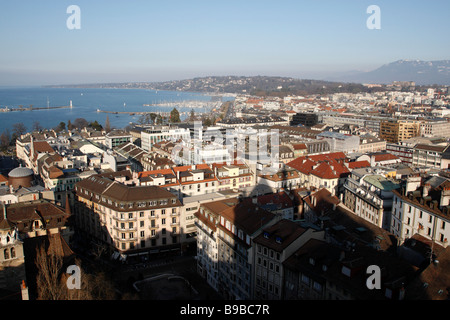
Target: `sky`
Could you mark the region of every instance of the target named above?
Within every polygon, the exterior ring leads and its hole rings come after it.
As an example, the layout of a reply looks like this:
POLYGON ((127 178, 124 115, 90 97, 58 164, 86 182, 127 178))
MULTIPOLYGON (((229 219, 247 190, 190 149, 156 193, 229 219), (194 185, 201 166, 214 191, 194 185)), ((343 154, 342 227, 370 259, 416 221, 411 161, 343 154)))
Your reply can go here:
POLYGON ((166 0, 162 1, 146 0, 116 1, 48 0, 35 1, 28 0, 2 1, 0 7, 0 86, 64 84, 181 80, 195 77, 228 75, 247 76, 257 75, 320 79, 349 72, 374 70, 384 64, 404 59, 433 60, 450 60, 450 43, 448 39, 450 32, 450 0, 425 1, 345 0, 239 0, 166 0), (380 8, 380 29, 368 29, 366 22, 372 16, 366 9, 373 4, 380 8), (73 21, 73 12, 66 13, 71 4, 79 7, 80 29, 68 29, 66 20, 73 21))

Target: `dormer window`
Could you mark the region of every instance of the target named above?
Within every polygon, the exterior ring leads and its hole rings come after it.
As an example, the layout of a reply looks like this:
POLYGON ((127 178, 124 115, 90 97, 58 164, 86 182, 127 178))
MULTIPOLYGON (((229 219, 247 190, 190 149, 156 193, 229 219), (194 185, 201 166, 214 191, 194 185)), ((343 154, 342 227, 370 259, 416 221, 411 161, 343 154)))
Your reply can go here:
POLYGON ((270 235, 268 232, 264 232, 264 234, 263 235, 265 239, 269 239, 270 235))
POLYGON ((278 236, 276 238, 276 243, 281 244, 282 240, 282 238, 278 236))
POLYGON ((310 259, 309 257, 309 263, 314 266, 315 264, 315 259, 311 257, 310 259))

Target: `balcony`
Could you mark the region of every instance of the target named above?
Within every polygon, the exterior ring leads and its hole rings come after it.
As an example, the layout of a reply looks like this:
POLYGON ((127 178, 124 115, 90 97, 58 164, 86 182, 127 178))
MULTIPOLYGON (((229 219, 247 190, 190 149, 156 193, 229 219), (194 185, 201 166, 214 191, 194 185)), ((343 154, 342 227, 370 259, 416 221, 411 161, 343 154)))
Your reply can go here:
POLYGON ((159 229, 159 224, 154 224, 156 225, 150 225, 149 228, 150 230, 155 229, 159 229))
POLYGON ((136 217, 134 215, 132 218, 128 217, 128 215, 122 218, 119 216, 113 216, 113 218, 114 220, 123 222, 130 221, 136 221, 136 217))
POLYGON ((118 236, 113 236, 114 240, 122 242, 132 242, 137 241, 137 237, 135 236, 134 236, 131 238, 125 238, 125 239, 118 236))
POLYGON ((117 231, 124 232, 133 232, 137 231, 137 227, 131 227, 133 228, 125 227, 124 228, 115 226, 112 228, 117 231))

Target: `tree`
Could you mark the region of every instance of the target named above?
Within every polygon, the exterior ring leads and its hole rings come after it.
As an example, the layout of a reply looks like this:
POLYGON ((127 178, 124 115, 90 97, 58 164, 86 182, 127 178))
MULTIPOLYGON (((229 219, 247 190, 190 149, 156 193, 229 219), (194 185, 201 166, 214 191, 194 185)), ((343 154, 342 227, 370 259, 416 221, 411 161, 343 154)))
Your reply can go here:
POLYGON ((36 256, 35 263, 39 271, 37 275, 36 282, 38 293, 37 291, 38 300, 60 300, 63 298, 65 289, 63 284, 60 278, 60 274, 62 270, 63 262, 62 257, 54 255, 48 255, 43 245, 38 248, 36 256))
POLYGON ((89 124, 87 120, 83 118, 79 118, 75 119, 75 120, 73 124, 75 128, 76 127, 78 129, 82 129, 88 126, 89 124))
POLYGON ((209 125, 210 127, 212 123, 210 118, 208 117, 209 118, 205 118, 203 124, 208 127, 209 125))
POLYGON ((19 137, 27 132, 27 130, 26 126, 22 123, 16 123, 14 124, 13 125, 13 136, 14 134, 15 138, 19 138, 19 137))
POLYGON ((37 300, 111 300, 115 299, 115 290, 111 280, 103 273, 89 274, 83 271, 80 261, 75 260, 75 264, 80 268, 80 289, 69 289, 67 285, 67 281, 70 275, 65 271, 62 257, 46 252, 44 244, 36 250, 36 257, 35 262, 38 272, 36 279, 37 295, 37 300))
POLYGON ((7 129, 0 135, 0 147, 4 149, 5 149, 9 146, 10 142, 9 133, 7 129))
POLYGON ((65 122, 60 122, 60 124, 55 128, 57 132, 58 131, 64 131, 66 127, 66 126, 65 122))
POLYGON ((155 113, 150 113, 150 117, 152 124, 155 124, 155 121, 157 117, 157 114, 155 113))
POLYGON ((105 123, 105 130, 108 134, 111 130, 111 126, 110 123, 109 116, 107 115, 105 123))
POLYGON ((195 114, 194 109, 191 109, 189 120, 190 121, 194 121, 195 119, 195 114))
POLYGON ((180 115, 177 109, 175 108, 171 111, 170 116, 170 122, 173 123, 177 123, 181 122, 180 117, 180 115))
POLYGON ((70 120, 68 120, 67 128, 69 131, 73 130, 74 127, 70 120))
POLYGON ((36 120, 36 121, 33 122, 32 130, 35 131, 39 131, 43 130, 43 128, 40 124, 40 122, 36 120))
POLYGON ((95 130, 97 131, 101 131, 103 128, 98 122, 96 119, 95 121, 90 123, 89 126, 95 130))
POLYGON ((159 114, 158 113, 155 121, 156 121, 155 125, 156 124, 158 125, 163 123, 163 119, 161 115, 159 114))

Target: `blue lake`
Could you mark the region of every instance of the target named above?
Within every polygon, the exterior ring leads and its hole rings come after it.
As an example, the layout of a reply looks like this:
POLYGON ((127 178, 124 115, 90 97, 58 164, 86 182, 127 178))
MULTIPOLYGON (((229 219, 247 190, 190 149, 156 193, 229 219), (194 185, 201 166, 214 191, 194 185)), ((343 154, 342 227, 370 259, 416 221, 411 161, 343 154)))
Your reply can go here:
MULTIPOLYGON (((211 101, 212 96, 198 93, 171 91, 161 91, 138 89, 92 89, 70 88, 16 87, 0 87, 0 109, 8 108, 13 109, 21 107, 29 108, 31 104, 35 108, 45 108, 41 110, 31 110, 7 112, 0 112, 0 133, 8 128, 12 134, 12 126, 16 123, 23 123, 30 132, 36 120, 43 128, 55 128, 61 121, 67 124, 69 120, 73 123, 76 118, 84 118, 89 122, 97 120, 103 127, 108 116, 112 127, 123 128, 131 122, 138 122, 140 115, 97 113, 97 109, 116 112, 153 112, 157 111, 170 112, 175 106, 182 115, 182 119, 187 116, 192 108, 184 106, 186 101, 200 101, 207 102, 211 101), (53 107, 69 106, 71 100, 73 108, 50 109, 53 107), (170 107, 154 106, 158 104, 164 104, 171 103, 170 107)), ((206 112, 206 108, 197 108, 195 112, 206 112)), ((224 96, 223 101, 230 100, 224 96)))

